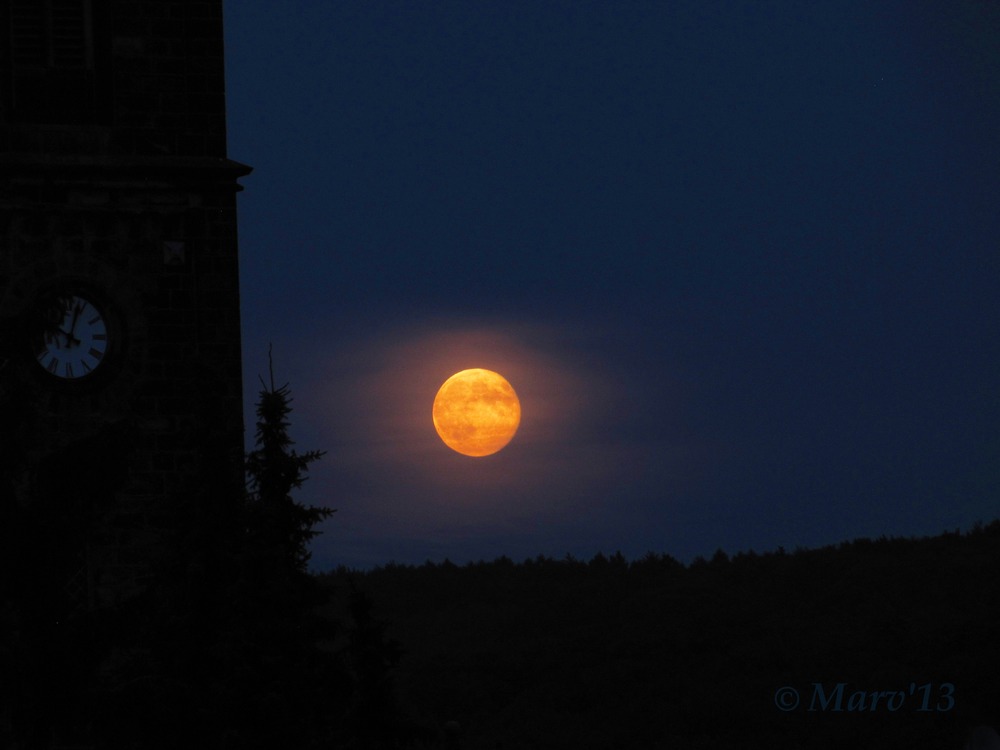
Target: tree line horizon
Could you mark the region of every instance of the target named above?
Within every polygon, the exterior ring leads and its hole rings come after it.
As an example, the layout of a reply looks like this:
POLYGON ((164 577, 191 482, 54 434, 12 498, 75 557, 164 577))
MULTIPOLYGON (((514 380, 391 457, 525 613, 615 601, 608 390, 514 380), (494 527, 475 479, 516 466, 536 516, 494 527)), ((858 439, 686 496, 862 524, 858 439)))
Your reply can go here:
POLYGON ((845 548, 857 544, 882 544, 900 541, 908 542, 936 539, 942 537, 961 537, 970 533, 976 533, 1000 523, 1000 516, 986 521, 977 518, 965 531, 960 527, 944 529, 939 534, 905 535, 881 534, 877 536, 860 536, 817 546, 795 545, 790 551, 783 545, 760 551, 750 548, 729 553, 719 546, 711 556, 696 554, 687 564, 667 552, 648 551, 642 555, 629 559, 618 549, 608 555, 600 548, 589 559, 567 552, 561 558, 542 553, 524 558, 519 562, 504 553, 489 560, 483 558, 458 563, 446 556, 438 561, 427 557, 422 563, 400 562, 391 557, 387 562, 361 566, 354 566, 341 563, 333 564, 326 569, 309 569, 311 575, 342 574, 366 574, 399 568, 408 569, 433 568, 467 568, 487 565, 526 566, 557 563, 573 566, 601 567, 607 565, 632 567, 656 561, 683 569, 747 558, 793 556, 804 553, 845 548))

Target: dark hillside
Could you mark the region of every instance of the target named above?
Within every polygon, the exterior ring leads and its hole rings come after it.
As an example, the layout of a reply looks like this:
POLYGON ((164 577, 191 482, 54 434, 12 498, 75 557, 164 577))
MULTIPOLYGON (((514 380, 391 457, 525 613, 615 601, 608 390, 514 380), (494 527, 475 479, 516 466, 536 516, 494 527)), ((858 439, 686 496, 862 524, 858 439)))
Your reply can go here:
POLYGON ((1000 725, 998 622, 1000 618, 1000 520, 985 527, 923 539, 865 539, 820 549, 713 557, 684 566, 668 556, 649 555, 637 561, 599 555, 589 562, 540 558, 516 564, 506 558, 459 567, 448 562, 412 567, 391 564, 364 574, 341 569, 321 578, 344 591, 349 577, 374 600, 376 617, 389 622, 385 635, 398 641, 405 652, 397 674, 400 695, 415 714, 438 725, 454 719, 464 727, 465 748, 538 748, 917 747, 960 748, 969 725, 1000 725))

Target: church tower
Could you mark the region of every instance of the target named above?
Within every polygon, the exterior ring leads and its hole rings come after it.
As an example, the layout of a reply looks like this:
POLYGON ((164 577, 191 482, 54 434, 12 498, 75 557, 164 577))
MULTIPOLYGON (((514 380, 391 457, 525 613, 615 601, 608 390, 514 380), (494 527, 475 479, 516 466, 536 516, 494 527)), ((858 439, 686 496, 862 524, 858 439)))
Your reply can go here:
POLYGON ((221 0, 0 0, 0 399, 5 405, 3 447, 14 511, 52 520, 50 557, 75 606, 92 610, 116 606, 141 591, 151 557, 171 534, 172 504, 204 489, 205 470, 210 466, 226 485, 242 487, 243 433, 236 207, 237 180, 251 169, 227 158, 221 0))

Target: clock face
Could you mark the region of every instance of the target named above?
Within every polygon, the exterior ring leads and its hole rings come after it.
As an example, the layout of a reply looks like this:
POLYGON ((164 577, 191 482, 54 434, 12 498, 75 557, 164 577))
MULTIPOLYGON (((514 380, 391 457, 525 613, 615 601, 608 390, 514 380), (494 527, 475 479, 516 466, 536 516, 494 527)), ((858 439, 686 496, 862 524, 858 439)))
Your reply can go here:
POLYGON ((38 364, 51 375, 66 381, 74 381, 88 377, 100 367, 107 353, 109 342, 108 329, 104 314, 94 303, 82 296, 70 294, 64 297, 60 307, 63 317, 58 329, 47 332, 36 348, 35 353, 38 364))

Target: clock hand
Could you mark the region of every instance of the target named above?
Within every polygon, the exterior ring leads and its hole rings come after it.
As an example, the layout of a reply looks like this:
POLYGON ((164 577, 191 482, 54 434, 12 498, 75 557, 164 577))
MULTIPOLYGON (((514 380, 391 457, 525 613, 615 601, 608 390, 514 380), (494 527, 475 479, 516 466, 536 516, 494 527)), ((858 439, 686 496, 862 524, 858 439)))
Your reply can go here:
POLYGON ((69 331, 65 331, 59 328, 59 332, 65 335, 67 339, 67 349, 75 345, 79 345, 81 343, 79 338, 72 336, 72 329, 69 331))
POLYGON ((75 330, 75 327, 81 311, 81 307, 74 305, 73 317, 69 331, 61 331, 67 336, 67 346, 68 348, 73 346, 72 341, 74 341, 78 344, 81 342, 72 335, 75 330))

